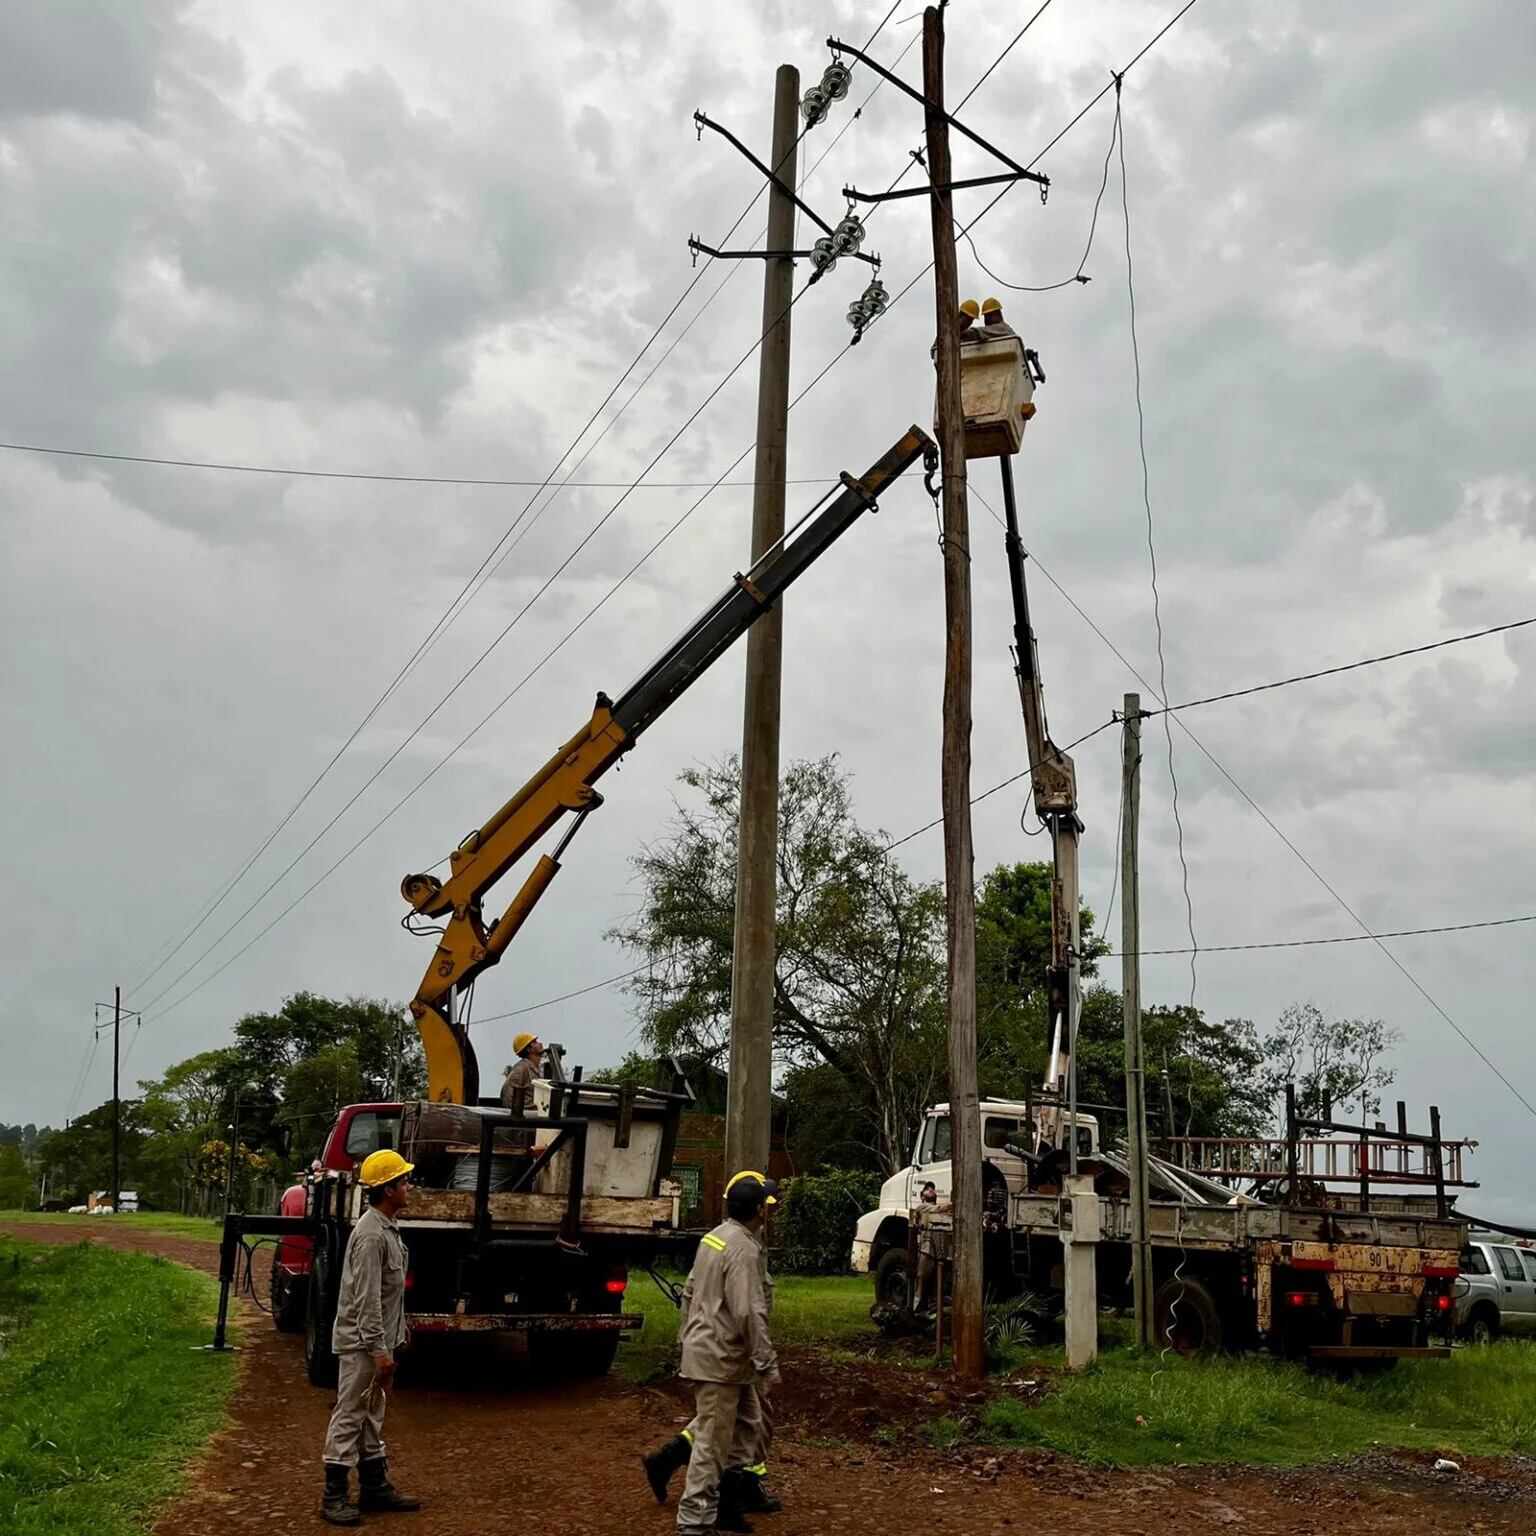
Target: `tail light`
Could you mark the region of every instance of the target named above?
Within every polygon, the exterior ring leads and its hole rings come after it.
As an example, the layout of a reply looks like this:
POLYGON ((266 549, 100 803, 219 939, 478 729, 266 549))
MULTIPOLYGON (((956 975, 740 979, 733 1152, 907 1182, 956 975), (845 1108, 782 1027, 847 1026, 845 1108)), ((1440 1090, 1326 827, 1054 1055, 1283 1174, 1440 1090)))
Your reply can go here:
POLYGON ((609 1295, 622 1295, 626 1290, 628 1281, 627 1270, 619 1269, 612 1272, 605 1283, 605 1289, 609 1295))
POLYGON ((1435 1306, 1438 1311, 1445 1312, 1450 1311, 1454 1304, 1454 1298, 1448 1295, 1441 1295, 1435 1298, 1435 1306))
POLYGON ((1285 1304, 1292 1307, 1299 1307, 1316 1306, 1319 1302, 1319 1297, 1315 1292, 1303 1291, 1293 1291, 1285 1293, 1285 1304))

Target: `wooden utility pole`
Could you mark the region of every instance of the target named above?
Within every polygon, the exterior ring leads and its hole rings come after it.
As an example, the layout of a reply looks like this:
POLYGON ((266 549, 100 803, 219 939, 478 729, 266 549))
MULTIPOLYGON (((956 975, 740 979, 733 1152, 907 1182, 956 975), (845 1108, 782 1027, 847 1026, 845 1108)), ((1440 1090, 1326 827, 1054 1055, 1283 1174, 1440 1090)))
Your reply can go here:
POLYGON ((120 1047, 121 1003, 121 988, 119 984, 114 990, 113 1069, 112 1173, 110 1194, 113 1213, 117 1213, 120 1199, 121 1167, 120 1047))
MULTIPOLYGON (((746 1168, 767 1173, 770 1152, 782 643, 782 609, 776 606, 748 632, 738 835, 738 870, 734 935, 725 1157, 727 1175, 746 1168)), ((778 255, 765 260, 751 548, 753 564, 781 541, 784 532, 793 273, 793 258, 778 255)), ((770 183, 766 249, 787 252, 794 244, 795 204, 785 187, 795 186, 799 116, 799 74, 793 66, 781 64, 776 75, 771 166, 778 180, 770 183)))
POLYGON ((949 1034, 948 1050, 952 1167, 953 1247, 952 1359, 958 1375, 979 1377, 984 1371, 982 1296, 982 1152, 980 1132, 976 1032, 974 866, 970 812, 972 627, 965 439, 960 380, 959 309, 948 119, 943 112, 943 7, 929 6, 924 13, 924 86, 928 172, 935 189, 930 197, 935 281, 937 395, 936 428, 942 463, 943 570, 946 626, 941 775, 947 902, 949 1034))
POLYGON ((1139 1343, 1148 1348, 1155 1344, 1151 1302, 1152 1262, 1149 1234, 1146 1089, 1139 968, 1139 799, 1141 752, 1141 715, 1139 694, 1125 694, 1122 739, 1122 948, 1128 1160, 1130 1172, 1130 1211, 1133 1297, 1139 1343))

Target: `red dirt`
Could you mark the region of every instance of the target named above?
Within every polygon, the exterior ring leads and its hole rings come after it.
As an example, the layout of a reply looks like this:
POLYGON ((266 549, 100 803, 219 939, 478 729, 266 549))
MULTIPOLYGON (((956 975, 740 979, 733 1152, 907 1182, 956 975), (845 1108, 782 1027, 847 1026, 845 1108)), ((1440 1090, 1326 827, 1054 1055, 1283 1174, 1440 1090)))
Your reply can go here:
MULTIPOLYGON (((771 1479, 786 1512, 756 1522, 767 1536, 867 1536, 940 1531, 975 1536, 1010 1536, 1037 1528, 1099 1536, 1201 1536, 1235 1527, 1262 1536, 1350 1531, 1351 1536, 1423 1536, 1423 1532, 1529 1532, 1536 1487, 1527 1469, 1481 1462, 1459 1477, 1441 1478, 1414 1456, 1379 1456, 1358 1463, 1282 1472, 1217 1468, 1098 1472, 1042 1452, 888 1451, 869 1444, 828 1446, 869 1434, 865 1411, 906 1414, 913 1396, 909 1379, 886 1380, 893 1368, 876 1364, 830 1370, 790 1353, 771 1479)), ((497 1536, 520 1529, 546 1536, 666 1535, 676 1515, 655 1505, 640 1476, 637 1453, 672 1432, 688 1415, 678 1393, 605 1382, 556 1391, 527 1385, 513 1349, 489 1352, 478 1342, 467 1354, 419 1364, 389 1407, 390 1463, 400 1483, 428 1502, 421 1515, 371 1519, 406 1536, 497 1536)), ((299 1338, 277 1334, 264 1317, 242 1303, 245 1343, 230 1427, 216 1436, 183 1495, 153 1527, 158 1536, 232 1536, 325 1529, 318 1520, 319 1452, 331 1399, 305 1381, 299 1338)), ((213 1270, 217 1250, 206 1243, 126 1231, 16 1224, 14 1235, 41 1242, 102 1241, 213 1270)))

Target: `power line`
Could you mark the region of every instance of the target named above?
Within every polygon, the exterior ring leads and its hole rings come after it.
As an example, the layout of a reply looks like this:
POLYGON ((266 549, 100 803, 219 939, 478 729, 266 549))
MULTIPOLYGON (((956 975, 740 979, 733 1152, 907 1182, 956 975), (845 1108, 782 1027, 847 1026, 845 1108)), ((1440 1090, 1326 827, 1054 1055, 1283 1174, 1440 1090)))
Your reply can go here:
POLYGON ((500 1014, 490 1016, 478 1021, 481 1026, 514 1018, 572 1000, 615 985, 650 969, 650 964, 646 963, 606 979, 562 995, 519 1007, 500 1014))
MULTIPOLYGON (((700 268, 682 293, 630 364, 615 382, 601 402, 562 454, 549 474, 540 486, 529 499, 517 517, 501 537, 476 570, 444 613, 437 621, 424 639, 392 680, 384 692, 317 776, 293 805, 270 834, 247 860, 237 870, 233 876, 224 884, 205 905, 193 923, 191 928, 135 987, 129 989, 132 993, 142 987, 177 954, 186 943, 215 912, 335 766, 388 699, 415 667, 418 662, 430 649, 497 571, 502 563, 510 552, 510 547, 496 559, 498 551, 506 544, 509 537, 526 516, 542 492, 549 484, 561 463, 563 463, 613 398, 624 381, 636 367, 701 280, 706 268, 700 268), (481 581, 481 576, 486 573, 481 581), (476 583, 479 580, 479 587, 476 583)), ((652 469, 750 356, 750 350, 714 391, 704 401, 667 444, 640 476, 627 484, 618 500, 587 536, 557 569, 554 574, 411 735, 386 761, 383 767, 387 767, 397 753, 414 737, 458 689, 496 645, 499 645, 513 626, 534 603, 536 602, 590 539, 618 509, 638 485, 650 468, 652 469)), ((725 278, 694 314, 657 364, 623 404, 620 409, 604 428, 583 455, 574 468, 578 470, 602 438, 623 415, 651 379, 703 314, 720 294, 729 278, 739 269, 740 263, 735 263, 725 278)), ((763 188, 756 191, 720 242, 723 246, 746 217, 763 192, 763 188)), ((866 52, 889 20, 896 6, 891 9, 873 31, 866 45, 866 52)), ((808 122, 797 137, 796 148, 812 125, 808 122)), ((356 800, 355 794, 338 815, 345 813, 356 800)), ((323 836, 335 820, 334 816, 318 836, 323 836)), ((151 1006, 170 989, 164 988, 151 1003, 151 1006)), ((378 777, 377 773, 363 787, 365 791, 378 777)), ((292 862, 278 878, 280 881, 293 866, 292 862)), ((546 501, 544 509, 540 509, 539 513, 535 513, 534 522, 550 502, 546 501)), ((521 541, 522 534, 511 546, 514 547, 521 541)), ((268 892, 258 897, 258 905, 268 892)), ((791 309, 799 296, 791 302, 791 309)), ((222 936, 213 947, 222 942, 222 936)), ((201 963, 201 957, 194 965, 201 963)), ((314 841, 308 847, 314 847, 314 841)), ((760 345, 762 337, 759 338, 758 344, 760 345)), ((532 523, 527 524, 531 529, 532 523)), ((182 975, 188 974, 183 970, 182 975)), ((237 923, 244 919, 237 919, 237 923)), ((527 528, 524 529, 524 533, 527 532, 527 528)))
MULTIPOLYGON (((1526 1109, 1536 1117, 1536 1108, 1381 940, 1388 935, 1376 936, 1363 920, 1269 816, 1183 720, 1171 712, 1164 715, 1173 720, 1201 753, 1360 929, 1362 941, 1372 940, 1398 971, 1526 1109)), ((1155 695, 1155 688, 1046 568, 1035 553, 1031 558, 1050 584, 1136 679, 1155 695)))
MULTIPOLYGON (((224 461, 186 459, 128 454, 45 445, 0 442, 0 450, 162 467, 173 467, 280 477, 442 486, 546 489, 552 480, 434 475, 418 475, 318 469, 224 461)), ((621 489, 633 483, 629 481, 587 481, 561 480, 559 489, 621 489)), ((701 481, 648 481, 638 489, 696 489, 710 483, 701 481)), ((730 487, 753 487, 757 482, 751 479, 727 482, 730 487)), ((819 483, 808 478, 785 480, 784 485, 819 483)))
MULTIPOLYGON (((1011 776, 971 799, 969 803, 973 807, 1003 789, 1030 775, 1040 763, 1032 763, 1023 770, 1011 776)), ((943 817, 939 817, 929 822, 893 842, 886 844, 881 851, 887 854, 922 834, 942 824, 943 817)), ((1059 750, 1069 752, 1118 722, 1111 718, 1059 750)))
POLYGON ((971 99, 996 69, 1000 65, 1050 6, 1053 0, 1044 1, 1022 26, 1010 41, 976 81, 951 111, 950 116, 957 115, 971 99))
MULTIPOLYGON (((369 777, 252 902, 191 964, 144 1006, 151 1009, 217 948, 301 861, 407 748, 455 695, 623 505, 633 486, 615 501, 433 707, 391 751, 369 777)), ((762 338, 772 329, 770 325, 715 385, 651 460, 651 468, 674 446, 761 345, 762 338)), ((810 289, 809 280, 792 298, 786 310, 791 310, 810 289)))
POLYGON ((993 282, 1006 289, 1018 292, 1040 293, 1051 292, 1076 284, 1086 284, 1091 280, 1083 273, 1094 241, 1101 206, 1106 190, 1110 165, 1120 133, 1120 123, 1118 113, 1112 127, 1110 142, 1106 150, 1100 187, 1094 201, 1088 234, 1083 253, 1072 275, 1056 283, 1036 286, 1012 283, 999 277, 982 259, 973 237, 967 228, 963 233, 976 262, 993 282))
POLYGON ((1171 713, 1249 696, 1302 682, 1316 680, 1407 657, 1422 654, 1473 640, 1522 628, 1536 623, 1535 617, 1507 623, 1400 650, 1240 689, 1192 700, 1149 713, 1171 713))
MULTIPOLYGON (((130 995, 145 986, 184 946, 223 903, 318 788, 420 660, 475 595, 472 588, 554 478, 555 473, 591 427, 703 277, 702 267, 693 277, 681 295, 560 456, 546 478, 517 515, 358 724, 267 836, 201 908, 190 928, 141 980, 129 988, 130 995)), ((684 336, 718 294, 719 287, 684 327, 684 336)), ((638 388, 604 430, 615 423, 639 393, 638 388)), ((724 239, 729 239, 760 193, 746 207, 724 239)))
MULTIPOLYGON (((568 993, 485 1018, 481 1024, 503 1021, 574 999, 617 984, 652 969, 652 963, 646 962, 627 971, 568 993)), ((880 854, 886 855, 920 835, 940 825, 943 818, 938 818, 881 847, 880 854)), ((974 806, 1031 773, 1038 764, 1031 764, 1028 768, 1002 781, 971 800, 970 804, 974 806)), ((1111 720, 1105 722, 1070 745, 1076 747, 1115 723, 1111 720)), ((822 886, 811 887, 810 894, 822 886)), ((821 884, 833 883, 829 880, 821 884)))
MULTIPOLYGON (((1458 924, 1305 939, 1225 945, 1205 945, 1200 952, 1205 954, 1275 950, 1377 941, 1390 938, 1444 934, 1508 926, 1536 922, 1536 914, 1458 924)), ((1139 950, 1141 957, 1183 955, 1191 952, 1186 949, 1139 950)))
MULTIPOLYGON (((1122 76, 1115 77, 1115 141, 1118 145, 1124 227, 1130 340, 1132 351, 1139 454, 1141 466, 1159 678, 1158 698, 1166 702, 1168 696, 1163 624, 1161 617, 1149 468, 1145 440, 1145 421, 1133 275, 1131 231, 1122 111, 1122 76)), ((1190 1008, 1196 1005, 1198 939, 1196 934, 1171 728, 1166 713, 1163 718, 1171 787, 1171 800, 1190 943, 1190 1008)))
POLYGON ((74 1083, 70 1093, 64 1118, 67 1122, 72 1118, 88 1077, 90 1068, 93 1064, 101 1038, 101 1031, 93 1024, 90 1037, 82 1054, 82 1060, 75 1076, 74 1083))
MULTIPOLYGON (((640 565, 654 553, 682 524, 692 513, 706 499, 710 492, 706 491, 704 495, 700 497, 698 501, 683 514, 661 538, 651 548, 631 569, 608 593, 604 595, 589 613, 563 638, 529 674, 513 689, 511 694, 507 695, 503 700, 501 704, 497 705, 487 716, 483 718, 481 722, 474 727, 474 729, 453 748, 443 758, 414 786, 389 810, 376 822, 348 849, 313 882, 292 901, 273 919, 239 950, 200 982, 196 984, 185 993, 167 1006, 158 1013, 154 1015, 156 1019, 180 1006, 204 986, 205 986, 219 975, 249 950, 256 943, 269 932, 290 913, 310 894, 321 884, 331 876, 341 865, 367 841, 371 838, 374 833, 378 830, 400 809, 435 775, 437 771, 449 761, 467 742, 470 739, 484 726, 495 712, 505 704, 532 676, 538 669, 541 666, 561 648, 575 631, 581 627, 603 604, 607 602, 622 585, 639 569, 640 565)), ((348 801, 347 805, 342 808, 342 811, 338 812, 331 820, 311 842, 300 854, 296 859, 292 861, 289 865, 277 878, 274 882, 272 882, 257 900, 257 901, 247 908, 246 912, 242 914, 240 918, 226 930, 224 934, 203 952, 193 964, 184 969, 177 978, 177 982, 189 975, 197 966, 201 964, 203 959, 206 959, 209 954, 222 943, 224 938, 228 937, 234 928, 238 926, 256 905, 259 905, 260 901, 265 899, 265 897, 275 886, 294 866, 319 840, 339 818, 359 797, 363 791, 371 785, 378 776, 376 772, 372 779, 370 779, 368 784, 363 786, 363 790, 361 790, 348 801)), ((820 383, 823 378, 845 357, 851 349, 851 345, 846 345, 832 356, 817 375, 799 392, 791 403, 791 408, 799 403, 816 385, 820 383)), ((1168 23, 1163 27, 1160 31, 1136 56, 1132 61, 1133 64, 1145 56, 1152 46, 1163 36, 1168 32, 1178 19, 1192 7, 1194 0, 1188 0, 1188 2, 1180 12, 1168 23)), ((1034 161, 1030 162, 1031 166, 1038 163, 1039 159, 1052 147, 1059 142, 1071 129, 1078 122, 1086 115, 1088 108, 1085 108, 1077 114, 1077 115, 1067 127, 1059 132, 1046 148, 1046 149, 1036 156, 1034 161)), ((995 197, 992 200, 971 223, 972 228, 993 209, 1002 198, 1016 183, 1012 183, 995 197)), ((892 306, 906 296, 927 271, 931 270, 932 264, 931 262, 915 277, 907 285, 891 302, 892 306)), ((168 994, 174 987, 178 983, 174 982, 170 986, 163 989, 151 1002, 147 1007, 152 1007, 168 994)), ((751 444, 738 456, 736 461, 727 469, 726 473, 728 474, 745 458, 747 453, 751 451, 751 444)), ((675 442, 677 438, 682 432, 687 430, 687 428, 700 412, 697 411, 689 419, 674 437, 671 442, 675 442)), ((716 390, 711 393, 711 396, 706 399, 703 405, 698 409, 700 411, 709 403, 709 399, 713 398, 713 394, 718 392, 719 388, 723 387, 724 383, 728 381, 730 375, 727 375, 727 379, 721 381, 721 384, 716 386, 716 390)), ((791 307, 802 297, 809 287, 809 283, 799 291, 791 302, 791 307)), ((743 365, 747 359, 751 354, 751 350, 735 365, 735 369, 732 370, 733 373, 743 365)), ((499 643, 511 627, 510 624, 493 643, 492 648, 499 643)), ((400 746, 395 751, 382 767, 387 767, 389 761, 392 761, 394 756, 398 755, 399 751, 403 749, 404 743, 400 746)), ((614 508, 611 508, 609 514, 606 514, 603 521, 606 521, 608 516, 612 515, 612 512, 617 510, 617 506, 622 502, 623 498, 621 496, 620 503, 616 503, 614 508)), ((985 792, 988 794, 994 793, 998 789, 1005 787, 1002 785, 993 787, 995 789, 985 792)), ((460 683, 455 685, 455 689, 450 691, 450 696, 453 691, 457 691, 457 689, 465 679, 461 677, 460 683)), ((567 565, 570 558, 574 558, 574 554, 579 553, 580 545, 577 550, 573 552, 572 556, 567 558, 567 565)), ((761 344, 762 337, 760 336, 752 351, 755 351, 757 345, 761 344)), ((412 737, 419 732, 422 727, 418 725, 417 731, 412 733, 412 737)), ((490 653, 488 651, 482 654, 481 660, 483 660, 485 655, 490 653)), ((532 606, 530 602, 521 612, 527 611, 527 606, 532 606)), ((1099 96, 1095 100, 1101 99, 1104 92, 1101 92, 1099 96)), ((548 583, 546 583, 545 588, 541 588, 541 592, 547 589, 548 583)), ((475 667, 478 667, 480 661, 476 661, 475 667)), ((441 702, 446 702, 446 699, 440 702, 438 708, 441 708, 441 702)), ((591 531, 594 535, 597 529, 595 528, 591 531)), ((540 594, 535 594, 534 602, 540 594)), ((560 573, 558 569, 555 574, 557 577, 560 573)), ((928 830, 926 827, 918 830, 928 830)), ((475 668, 473 667, 469 670, 472 672, 475 668)), ((908 836, 913 836, 918 835, 915 833, 908 836)), ((564 570, 564 565, 562 565, 561 570, 564 570)), ((516 623, 516 618, 514 618, 513 623, 516 623)), ((899 175, 897 179, 899 181, 901 179, 899 175)), ((889 305, 886 313, 889 313, 889 305)), ((977 798, 985 798, 985 795, 977 798)), ((1012 782, 1015 780, 1005 781, 1006 782, 1012 782)), ((1132 66, 1128 65, 1127 70, 1132 66)), ((763 334, 766 335, 766 328, 763 334)), ((588 534, 589 539, 592 534, 588 534)), ((517 617, 522 617, 520 613, 517 617)), ((803 139, 804 131, 801 136, 803 139)), ((896 185, 893 181, 892 186, 896 185)), ((668 447, 672 446, 669 442, 668 447)), ((663 452, 667 451, 664 447, 663 452)), ((436 710, 432 711, 435 715, 436 710)), ((905 171, 900 174, 904 175, 905 171)), ((601 523, 597 526, 601 527, 601 523)), ((587 542, 584 539, 583 543, 587 542)), ((429 715, 428 719, 432 718, 429 715)), ((937 823, 932 824, 936 825, 937 823)))

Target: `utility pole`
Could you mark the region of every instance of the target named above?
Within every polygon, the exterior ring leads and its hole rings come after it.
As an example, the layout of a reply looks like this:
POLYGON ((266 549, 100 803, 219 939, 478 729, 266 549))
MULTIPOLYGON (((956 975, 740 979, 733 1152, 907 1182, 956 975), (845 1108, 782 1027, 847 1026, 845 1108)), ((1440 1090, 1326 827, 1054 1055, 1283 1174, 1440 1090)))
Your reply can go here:
POLYGON ((958 284, 952 202, 949 121, 943 110, 943 7, 929 6, 924 13, 923 77, 935 282, 937 395, 936 428, 942 463, 943 570, 946 628, 941 773, 947 903, 950 1112, 951 1123, 954 1291, 953 1295, 952 1357, 957 1374, 977 1378, 983 1373, 981 1148, 976 1033, 974 866, 970 812, 972 628, 965 438, 960 379, 958 284))
POLYGON ((1133 1297, 1139 1343, 1145 1348, 1155 1345, 1151 1302, 1152 1264, 1149 1233, 1146 1088, 1139 972, 1139 800, 1141 753, 1141 715, 1139 694, 1129 693, 1124 696, 1122 743, 1122 952, 1128 1159, 1130 1172, 1130 1211, 1133 1297))
POLYGON ((113 1136, 111 1195, 112 1212, 116 1215, 119 1207, 121 1176, 121 1116, 120 1093, 120 1031, 122 1011, 121 1002, 121 985, 114 988, 113 1061, 113 1136))
MULTIPOLYGON (((734 934, 725 1157, 727 1175, 746 1168, 767 1172, 770 1152, 782 650, 782 608, 776 605, 748 632, 738 831, 738 869, 734 934)), ((782 540, 785 524, 785 490, 794 261, 790 255, 772 255, 765 260, 751 547, 753 565, 782 540)), ((796 180, 799 108, 799 71, 786 63, 776 73, 767 236, 769 252, 790 252, 794 244, 796 203, 790 191, 796 180)))

